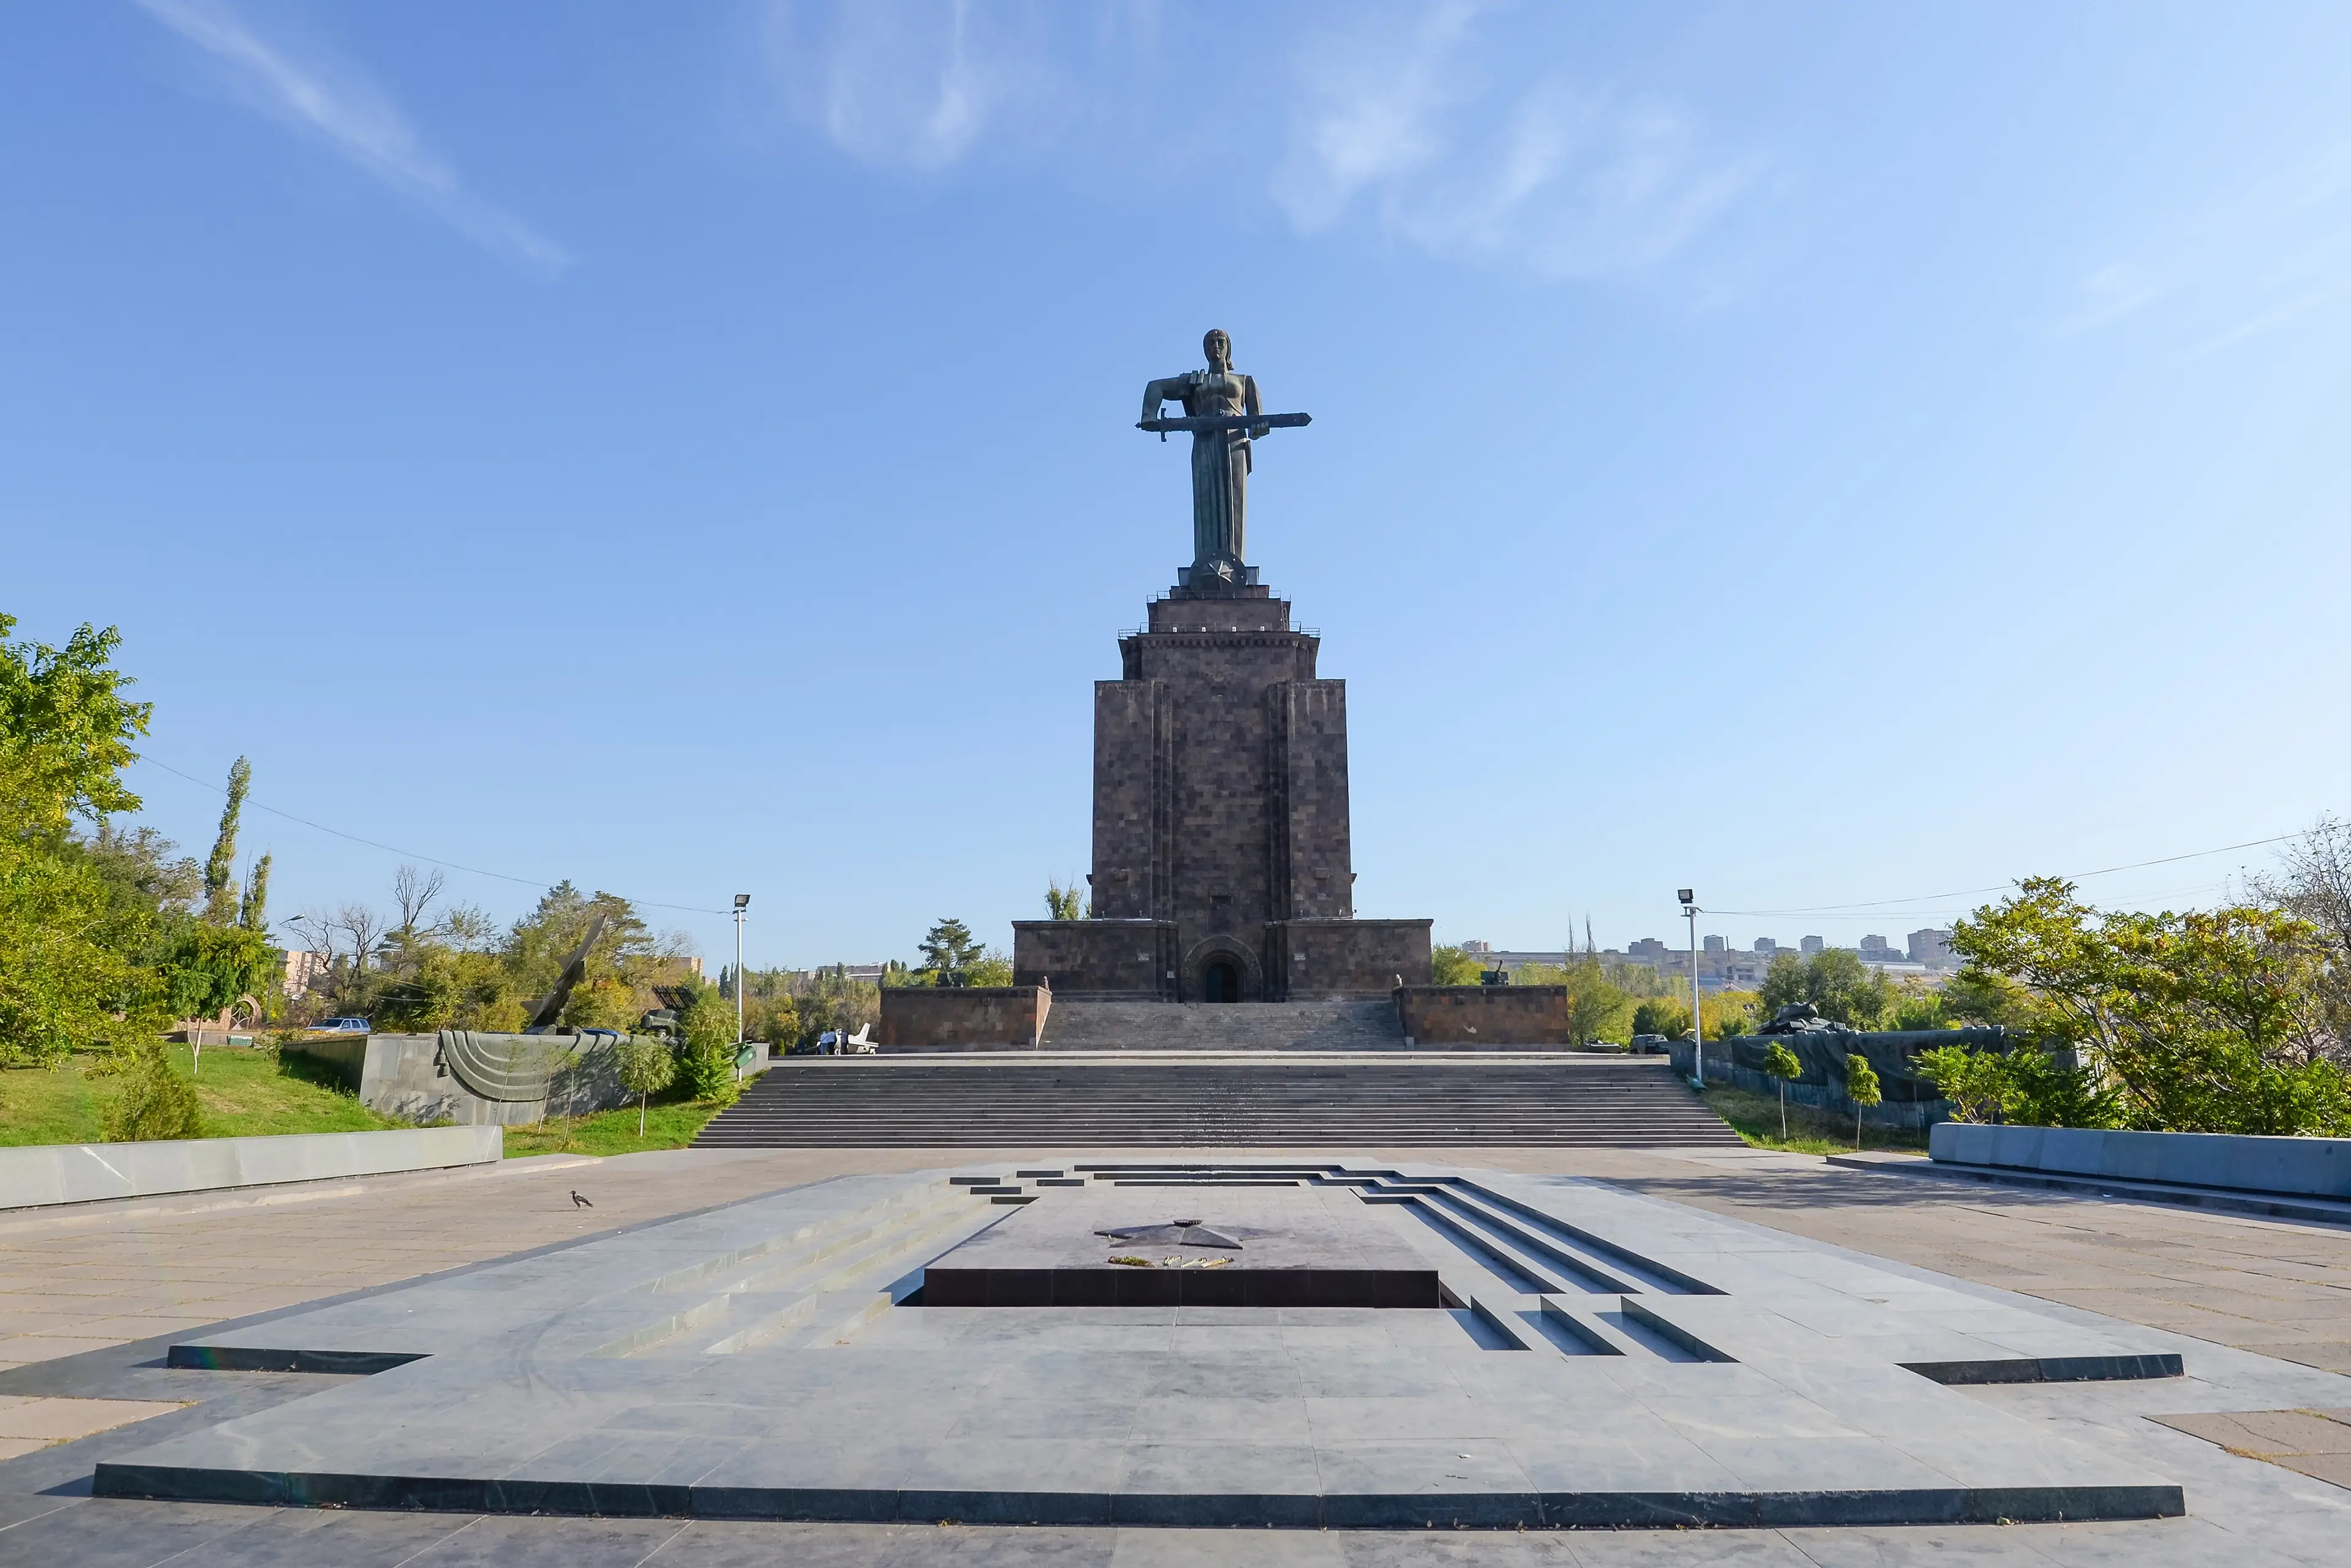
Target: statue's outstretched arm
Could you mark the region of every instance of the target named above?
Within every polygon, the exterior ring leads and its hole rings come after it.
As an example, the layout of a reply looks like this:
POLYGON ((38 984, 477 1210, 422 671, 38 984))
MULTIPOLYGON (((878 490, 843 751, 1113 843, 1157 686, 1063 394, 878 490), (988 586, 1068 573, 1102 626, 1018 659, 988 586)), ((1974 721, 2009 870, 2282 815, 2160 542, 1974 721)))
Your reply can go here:
POLYGON ((1185 395, 1185 377, 1155 379, 1145 385, 1141 419, 1147 421, 1160 417, 1163 403, 1171 401, 1182 401, 1185 395))

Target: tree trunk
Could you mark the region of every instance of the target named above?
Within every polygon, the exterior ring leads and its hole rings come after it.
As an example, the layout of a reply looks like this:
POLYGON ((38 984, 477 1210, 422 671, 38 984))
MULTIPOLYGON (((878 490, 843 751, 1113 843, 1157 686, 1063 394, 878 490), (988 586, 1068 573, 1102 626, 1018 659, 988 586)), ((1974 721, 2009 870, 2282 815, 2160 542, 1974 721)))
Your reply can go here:
POLYGON ((646 1093, 641 1092, 640 1137, 641 1141, 645 1134, 646 1103, 649 1097, 646 1093))
POLYGON ((1785 1090, 1786 1081, 1782 1078, 1779 1082, 1779 1094, 1783 1144, 1788 1138, 1785 1107, 1785 1090))
POLYGON ((1856 1101, 1855 1138, 1855 1146, 1857 1152, 1861 1147, 1863 1107, 1856 1101))

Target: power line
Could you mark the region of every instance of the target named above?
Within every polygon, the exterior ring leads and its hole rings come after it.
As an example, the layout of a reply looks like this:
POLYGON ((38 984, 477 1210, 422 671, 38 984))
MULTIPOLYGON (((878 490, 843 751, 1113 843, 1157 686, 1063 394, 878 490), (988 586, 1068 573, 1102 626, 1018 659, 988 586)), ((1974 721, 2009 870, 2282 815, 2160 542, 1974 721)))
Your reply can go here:
MULTIPOLYGON (((1873 911, 1890 915, 1942 913, 1937 910, 1899 909, 1891 906, 1936 903, 1947 899, 1970 897, 2005 892, 2015 885, 2013 882, 1991 886, 1905 898, 1786 909, 1726 910, 1711 909, 1705 912, 1716 915, 1832 915, 1853 911, 1851 917, 1868 918, 1873 911)), ((2240 843, 2076 873, 2062 880, 2074 881, 2209 856, 2243 849, 2265 846, 2300 837, 2300 833, 2287 833, 2240 843)))
MULTIPOLYGON (((420 852, 392 846, 285 811, 248 797, 246 805, 332 836, 413 860, 459 872, 543 890, 555 884, 543 880, 525 878, 454 862, 420 852)), ((226 789, 180 770, 148 754, 138 758, 207 790, 225 795, 226 789)), ((728 911, 633 899, 629 902, 645 907, 699 914, 725 914, 728 911)))

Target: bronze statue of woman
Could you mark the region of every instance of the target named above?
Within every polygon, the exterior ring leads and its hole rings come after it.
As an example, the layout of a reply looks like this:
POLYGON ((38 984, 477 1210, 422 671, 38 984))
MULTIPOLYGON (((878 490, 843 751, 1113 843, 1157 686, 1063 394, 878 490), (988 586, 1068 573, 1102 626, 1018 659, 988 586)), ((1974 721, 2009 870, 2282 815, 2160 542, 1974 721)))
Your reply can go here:
MULTIPOLYGON (((1195 533, 1194 575, 1233 583, 1244 581, 1247 479, 1251 468, 1250 438, 1265 436, 1270 427, 1259 423, 1246 429, 1195 430, 1192 460, 1195 533)), ((1222 329, 1211 329, 1203 340, 1207 369, 1149 382, 1144 394, 1143 421, 1156 421, 1165 402, 1181 401, 1187 416, 1256 416, 1262 412, 1255 378, 1232 370, 1230 337, 1222 329)))

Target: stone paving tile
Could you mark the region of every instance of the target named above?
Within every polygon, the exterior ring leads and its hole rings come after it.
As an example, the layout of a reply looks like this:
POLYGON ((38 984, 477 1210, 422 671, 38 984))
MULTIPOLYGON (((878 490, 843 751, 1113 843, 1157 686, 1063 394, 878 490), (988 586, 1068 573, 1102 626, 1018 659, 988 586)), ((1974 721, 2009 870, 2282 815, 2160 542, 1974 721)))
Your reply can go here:
POLYGON ((32 1397, 9 1399, 0 1405, 0 1439, 31 1439, 43 1443, 67 1441, 185 1408, 183 1404, 90 1398, 32 1397))

